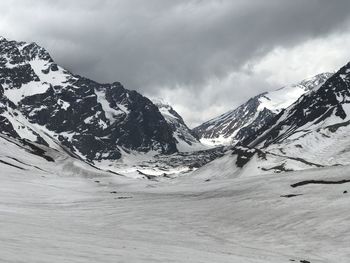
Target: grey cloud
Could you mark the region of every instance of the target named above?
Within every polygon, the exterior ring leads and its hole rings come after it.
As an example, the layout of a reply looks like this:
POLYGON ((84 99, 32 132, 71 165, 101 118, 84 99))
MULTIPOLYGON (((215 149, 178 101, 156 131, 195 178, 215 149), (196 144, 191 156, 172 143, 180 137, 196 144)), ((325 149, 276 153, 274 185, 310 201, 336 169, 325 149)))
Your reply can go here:
MULTIPOLYGON (((4 15, 0 20, 1 34, 17 39, 35 41, 47 48, 58 63, 75 72, 89 77, 101 82, 121 81, 126 87, 153 96, 161 95, 160 88, 167 90, 186 89, 189 96, 197 97, 208 81, 216 78, 221 79, 233 72, 240 72, 247 61, 263 56, 277 46, 289 47, 306 40, 326 35, 346 28, 350 12, 350 1, 346 0, 331 1, 323 0, 250 0, 209 0, 203 1, 143 0, 77 0, 73 1, 67 0, 52 1, 48 0, 13 0, 0 2, 0 7, 4 15)), ((238 94, 228 96, 239 101, 251 94, 241 95, 237 90, 241 85, 220 91, 211 92, 206 90, 196 106, 200 109, 216 100, 223 99, 222 103, 229 103, 222 98, 228 97, 224 93, 232 92, 238 94)), ((266 83, 259 84, 255 79, 249 83, 254 84, 259 91, 266 87, 266 83)))

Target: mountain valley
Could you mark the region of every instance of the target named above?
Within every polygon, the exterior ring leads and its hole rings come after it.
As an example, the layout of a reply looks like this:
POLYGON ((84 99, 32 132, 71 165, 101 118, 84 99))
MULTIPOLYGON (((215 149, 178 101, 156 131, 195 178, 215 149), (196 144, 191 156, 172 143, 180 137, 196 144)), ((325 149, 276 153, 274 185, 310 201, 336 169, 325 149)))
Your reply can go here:
POLYGON ((311 263, 348 262, 350 234, 348 208, 349 204, 350 140, 350 63, 333 73, 322 73, 295 84, 254 96, 240 106, 191 130, 180 115, 170 104, 158 99, 148 98, 135 91, 126 89, 120 82, 102 84, 70 72, 57 65, 46 50, 34 43, 19 42, 0 38, 0 227, 1 262, 51 262, 240 262, 263 263, 288 262, 311 263))

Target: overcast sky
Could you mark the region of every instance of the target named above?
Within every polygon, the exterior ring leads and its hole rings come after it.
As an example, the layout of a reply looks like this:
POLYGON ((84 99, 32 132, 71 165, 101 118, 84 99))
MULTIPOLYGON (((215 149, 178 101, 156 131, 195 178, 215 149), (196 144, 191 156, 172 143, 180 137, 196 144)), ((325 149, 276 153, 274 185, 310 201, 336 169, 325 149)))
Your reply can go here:
POLYGON ((0 0, 0 34, 8 39, 34 41, 46 48, 57 63, 75 73, 83 75, 100 82, 109 82, 120 81, 127 89, 134 89, 151 98, 163 98, 173 105, 191 127, 237 106, 250 97, 266 90, 275 89, 325 71, 334 71, 350 60, 350 0, 193 0, 54 0, 0 0))

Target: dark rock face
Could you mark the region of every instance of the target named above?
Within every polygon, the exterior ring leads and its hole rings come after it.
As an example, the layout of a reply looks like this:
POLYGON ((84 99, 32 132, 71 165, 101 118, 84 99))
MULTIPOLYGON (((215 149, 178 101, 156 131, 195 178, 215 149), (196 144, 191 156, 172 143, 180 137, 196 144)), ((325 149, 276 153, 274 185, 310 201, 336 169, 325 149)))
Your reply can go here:
POLYGON ((3 96, 4 92, 2 85, 0 85, 0 125, 1 133, 15 138, 20 138, 20 137, 17 133, 12 125, 6 117, 2 115, 6 115, 6 113, 8 109, 8 107, 12 108, 16 107, 3 96))
POLYGON ((15 130, 12 125, 7 118, 1 115, 1 114, 5 113, 7 109, 4 104, 0 104, 0 125, 1 133, 15 138, 20 138, 20 137, 15 130))
POLYGON ((297 132, 305 132, 318 127, 327 128, 331 131, 335 132, 340 127, 349 125, 349 121, 344 120, 348 117, 349 112, 348 107, 350 103, 350 62, 343 67, 323 84, 320 88, 313 91, 302 96, 291 106, 282 112, 267 125, 261 129, 258 133, 245 140, 243 144, 246 145, 255 146, 259 144, 266 147, 274 143, 280 143, 297 132), (337 118, 337 123, 324 127, 321 123, 332 118, 337 118))
POLYGON ((253 135, 267 123, 269 123, 276 115, 276 114, 269 110, 265 108, 263 110, 259 112, 257 117, 254 120, 254 121, 247 125, 242 128, 239 129, 235 137, 235 138, 238 142, 243 140, 253 135))
POLYGON ((0 47, 0 131, 9 135, 19 137, 27 136, 22 131, 20 136, 17 126, 13 127, 13 123, 18 123, 20 117, 26 120, 24 124, 28 137, 36 136, 35 142, 50 144, 49 140, 60 143, 87 160, 116 159, 121 157, 121 149, 145 152, 153 150, 163 153, 173 153, 177 150, 172 130, 163 117, 156 106, 148 99, 135 91, 126 90, 119 82, 108 84, 101 84, 80 76, 74 75, 55 64, 46 50, 33 43, 29 44, 22 42, 8 41, 1 37, 0 47))

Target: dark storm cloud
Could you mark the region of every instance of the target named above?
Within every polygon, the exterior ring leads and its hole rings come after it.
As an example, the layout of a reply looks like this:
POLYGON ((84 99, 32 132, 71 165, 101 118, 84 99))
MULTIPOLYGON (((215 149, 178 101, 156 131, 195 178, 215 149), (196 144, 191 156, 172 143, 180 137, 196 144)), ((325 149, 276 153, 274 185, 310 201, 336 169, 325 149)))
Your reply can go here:
MULTIPOLYGON (((75 72, 102 82, 120 81, 128 88, 156 96, 160 94, 159 88, 164 86, 166 90, 182 89, 191 89, 189 96, 195 96, 209 80, 223 78, 233 72, 239 72, 248 61, 262 56, 277 46, 289 47, 310 39, 320 37, 345 29, 350 13, 350 1, 346 0, 329 1, 325 0, 257 0, 253 1, 237 0, 176 1, 172 0, 97 0, 61 0, 57 1, 45 0, 15 0, 1 2, 0 33, 11 38, 35 41, 47 48, 58 63, 75 72)), ((197 106, 211 104, 209 92, 206 101, 202 101, 197 106)), ((231 92, 237 92, 233 86, 231 92)))

